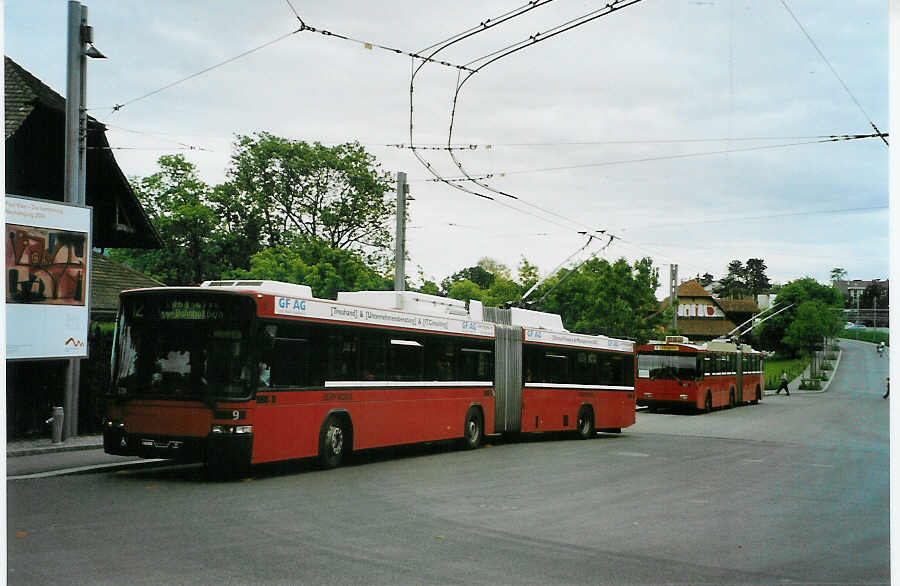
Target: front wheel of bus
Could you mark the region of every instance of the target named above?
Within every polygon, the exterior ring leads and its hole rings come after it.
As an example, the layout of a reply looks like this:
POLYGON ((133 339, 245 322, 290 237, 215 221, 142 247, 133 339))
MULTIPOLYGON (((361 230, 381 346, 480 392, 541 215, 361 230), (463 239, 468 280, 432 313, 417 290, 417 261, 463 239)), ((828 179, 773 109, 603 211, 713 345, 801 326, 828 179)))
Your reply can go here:
POLYGON ((339 466, 342 462, 345 454, 345 450, 349 447, 346 426, 344 421, 332 413, 325 421, 320 432, 319 451, 318 459, 321 467, 327 469, 331 469, 339 466))
POLYGON ((483 436, 483 428, 484 426, 480 411, 474 407, 469 409, 466 415, 463 442, 464 449, 474 449, 480 446, 483 436))
POLYGON ((577 432, 580 439, 588 439, 595 435, 593 412, 588 408, 582 408, 579 412, 577 422, 577 432))

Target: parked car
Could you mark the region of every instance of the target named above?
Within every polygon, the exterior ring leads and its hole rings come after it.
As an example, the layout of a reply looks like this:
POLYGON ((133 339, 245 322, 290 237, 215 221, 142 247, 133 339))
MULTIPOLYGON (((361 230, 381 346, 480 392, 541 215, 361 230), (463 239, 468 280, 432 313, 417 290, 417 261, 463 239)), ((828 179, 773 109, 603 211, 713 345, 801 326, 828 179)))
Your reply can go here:
POLYGON ((845 330, 865 330, 867 327, 861 324, 856 324, 852 322, 846 322, 845 326, 844 327, 845 330))

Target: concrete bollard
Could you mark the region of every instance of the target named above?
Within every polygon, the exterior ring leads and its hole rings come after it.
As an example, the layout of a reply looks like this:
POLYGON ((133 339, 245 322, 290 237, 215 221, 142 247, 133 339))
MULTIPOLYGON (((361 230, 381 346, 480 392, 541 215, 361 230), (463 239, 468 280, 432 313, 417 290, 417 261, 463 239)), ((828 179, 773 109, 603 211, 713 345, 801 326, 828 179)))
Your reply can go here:
POLYGON ((52 416, 45 422, 51 424, 51 433, 52 443, 61 443, 62 439, 64 416, 64 411, 63 407, 57 406, 52 409, 52 416))

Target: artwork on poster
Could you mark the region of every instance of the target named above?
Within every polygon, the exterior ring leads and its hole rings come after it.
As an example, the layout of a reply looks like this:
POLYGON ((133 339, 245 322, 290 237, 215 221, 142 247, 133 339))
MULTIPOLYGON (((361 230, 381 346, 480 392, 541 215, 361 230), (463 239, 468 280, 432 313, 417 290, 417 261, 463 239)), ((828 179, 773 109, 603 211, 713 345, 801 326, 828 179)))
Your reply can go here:
POLYGON ((89 351, 87 342, 89 321, 92 212, 90 208, 70 204, 7 194, 5 198, 5 266, 6 358, 13 360, 26 359, 87 357, 89 351))
POLYGON ((85 305, 86 253, 87 233, 12 224, 7 224, 5 235, 6 244, 5 251, 7 278, 6 303, 30 303, 60 305, 85 305))

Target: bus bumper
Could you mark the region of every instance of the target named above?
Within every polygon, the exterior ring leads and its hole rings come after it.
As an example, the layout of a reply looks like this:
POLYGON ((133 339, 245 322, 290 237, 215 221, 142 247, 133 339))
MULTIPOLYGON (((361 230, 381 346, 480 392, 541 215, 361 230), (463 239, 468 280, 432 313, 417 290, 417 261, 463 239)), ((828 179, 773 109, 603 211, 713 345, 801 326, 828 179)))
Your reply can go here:
POLYGON ((211 462, 217 464, 236 465, 249 464, 252 454, 253 434, 210 434, 205 437, 160 436, 145 434, 132 434, 120 429, 106 429, 103 436, 105 452, 112 455, 135 456, 146 458, 171 459, 186 462, 211 462))

